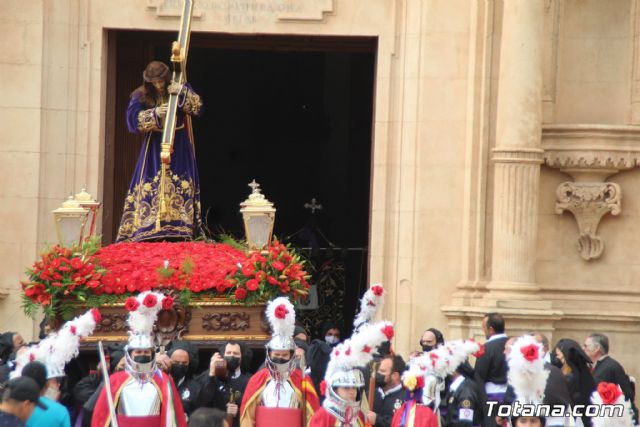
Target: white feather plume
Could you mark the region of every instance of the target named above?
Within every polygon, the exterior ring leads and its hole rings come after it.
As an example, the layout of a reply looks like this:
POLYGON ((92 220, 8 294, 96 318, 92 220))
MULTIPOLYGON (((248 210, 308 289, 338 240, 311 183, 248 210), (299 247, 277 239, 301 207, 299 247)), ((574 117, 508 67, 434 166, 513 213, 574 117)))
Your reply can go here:
POLYGON ((80 340, 92 334, 96 326, 95 318, 92 309, 64 324, 58 331, 50 333, 45 339, 23 351, 20 354, 16 359, 16 368, 12 374, 12 378, 21 375, 23 367, 31 361, 38 361, 46 365, 49 376, 53 373, 62 374, 66 364, 79 354, 80 340))
MULTIPOLYGON (((634 425, 632 419, 632 411, 630 403, 626 400, 624 395, 618 385, 621 394, 613 404, 614 405, 622 405, 624 408, 622 416, 618 416, 616 411, 612 411, 610 416, 602 417, 600 416, 591 418, 592 426, 595 427, 633 427, 634 425)), ((603 401, 602 397, 598 391, 594 391, 591 396, 591 403, 598 405, 603 405, 607 406, 603 401)))
POLYGON ((295 325, 295 311, 294 307, 287 297, 278 297, 268 303, 266 310, 266 315, 272 329, 272 334, 287 337, 291 337, 294 335, 295 325), (277 312, 285 314, 283 318, 278 317, 276 314, 277 312))
POLYGON ((366 291, 361 300, 360 309, 354 320, 354 330, 358 330, 363 325, 372 321, 375 317, 377 312, 382 309, 384 302, 384 287, 380 284, 374 284, 366 291))
POLYGON ((517 400, 526 404, 537 404, 542 403, 549 371, 545 369, 544 364, 542 344, 537 341, 532 335, 526 335, 518 338, 514 343, 507 357, 508 368, 508 378, 509 384, 513 387, 517 400), (529 355, 530 359, 535 353, 537 348, 537 356, 532 360, 528 360, 525 354, 529 355))
POLYGON ((137 309, 129 313, 128 319, 128 323, 130 330, 130 334, 135 335, 145 335, 150 336, 153 332, 153 327, 156 321, 158 313, 162 308, 162 302, 165 297, 163 294, 156 292, 146 291, 139 294, 135 297, 139 304, 137 309), (144 301, 147 295, 154 295, 156 299, 156 304, 150 307, 145 306, 144 301))
POLYGON ((330 360, 328 364, 325 379, 328 382, 331 377, 338 370, 347 371, 357 367, 364 367, 373 359, 373 355, 376 349, 384 342, 388 340, 388 334, 393 333, 393 324, 387 321, 382 321, 375 324, 367 324, 362 326, 359 331, 353 334, 352 337, 337 345, 333 350, 330 356, 330 360))

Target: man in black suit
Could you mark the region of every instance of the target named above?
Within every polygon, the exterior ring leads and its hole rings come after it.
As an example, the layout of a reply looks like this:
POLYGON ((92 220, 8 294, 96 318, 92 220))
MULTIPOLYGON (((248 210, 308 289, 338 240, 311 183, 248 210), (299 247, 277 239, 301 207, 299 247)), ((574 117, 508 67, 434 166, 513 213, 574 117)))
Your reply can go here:
POLYGON ((635 394, 630 382, 629 378, 621 364, 608 355, 609 351, 609 341, 606 335, 598 333, 592 333, 584 341, 583 348, 594 364, 593 371, 593 375, 596 385, 602 382, 614 383, 620 387, 626 399, 631 402, 634 414, 634 417, 637 421, 638 411, 635 402, 635 394))
POLYGON ((370 424, 375 427, 390 427, 395 411, 401 407, 405 399, 406 392, 402 386, 401 377, 407 366, 401 356, 396 355, 383 358, 378 369, 376 376, 377 391, 374 400, 373 410, 369 411, 366 417, 370 424))
MULTIPOLYGON (((504 354, 505 344, 508 338, 504 332, 505 328, 504 318, 499 313, 490 313, 484 316, 482 324, 485 335, 487 339, 484 345, 484 354, 476 360, 475 371, 479 379, 483 381, 487 399, 487 401, 495 401, 499 404, 503 404, 507 386, 507 365, 504 354)), ((495 420, 488 416, 487 427, 496 427, 495 420)))

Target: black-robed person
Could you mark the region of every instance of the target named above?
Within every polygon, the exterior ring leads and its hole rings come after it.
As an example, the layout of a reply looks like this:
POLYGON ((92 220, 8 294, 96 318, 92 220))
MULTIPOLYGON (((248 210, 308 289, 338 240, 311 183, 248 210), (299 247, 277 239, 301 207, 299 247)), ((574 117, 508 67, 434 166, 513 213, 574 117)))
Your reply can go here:
POLYGON ((212 407, 220 409, 233 416, 233 427, 239 427, 239 408, 250 376, 245 373, 250 363, 251 353, 242 343, 230 341, 225 344, 223 355, 217 352, 212 356, 209 370, 198 377, 201 387, 198 403, 198 407, 212 407), (227 375, 221 378, 216 377, 215 367, 217 362, 222 360, 226 361, 227 371, 227 375), (234 403, 230 403, 231 399, 231 393, 234 393, 234 403))
POLYGON ((376 377, 376 382, 377 388, 373 407, 366 416, 369 422, 375 427, 390 427, 395 411, 401 407, 404 402, 406 396, 406 392, 402 386, 401 377, 407 366, 401 356, 385 356, 380 363, 376 377))
POLYGON ((200 382, 194 378, 199 366, 199 359, 197 347, 186 341, 172 341, 167 347, 167 351, 171 361, 171 367, 170 372, 182 401, 183 407, 185 414, 189 415, 198 408, 199 395, 202 387, 200 382))
MULTIPOLYGON (((505 344, 508 338, 505 333, 505 322, 503 317, 497 313, 488 313, 483 319, 483 329, 487 340, 484 345, 484 354, 476 360, 475 371, 478 377, 484 384, 484 388, 488 401, 495 401, 499 404, 503 403, 507 387, 507 365, 504 353, 505 344)), ((487 427, 496 427, 494 419, 487 419, 487 427)))

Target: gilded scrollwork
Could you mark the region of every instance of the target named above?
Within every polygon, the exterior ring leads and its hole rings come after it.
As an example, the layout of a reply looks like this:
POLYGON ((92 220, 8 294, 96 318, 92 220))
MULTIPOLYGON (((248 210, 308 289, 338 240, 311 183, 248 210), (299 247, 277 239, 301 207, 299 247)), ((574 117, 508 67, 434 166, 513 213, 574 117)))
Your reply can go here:
MULTIPOLYGON (((167 224, 162 226, 164 230, 179 233, 190 233, 193 229, 194 221, 198 221, 196 214, 200 212, 200 203, 196 193, 199 192, 191 177, 181 177, 175 174, 168 168, 165 177, 165 191, 164 195, 167 209, 165 213, 161 213, 161 220, 167 224), (171 222, 181 223, 173 226, 171 222)), ((132 238, 136 231, 154 226, 159 210, 161 193, 160 188, 161 172, 160 170, 152 180, 136 184, 133 189, 129 191, 125 199, 125 207, 118 235, 125 239, 132 238)), ((143 240, 145 236, 139 232, 136 236, 137 240, 143 240)), ((149 230, 149 235, 155 234, 154 230, 149 230)))
POLYGON ((202 317, 202 328, 207 331, 211 332, 220 331, 242 331, 248 329, 250 326, 250 315, 245 312, 237 311, 239 312, 227 312, 211 313, 207 314, 202 317))

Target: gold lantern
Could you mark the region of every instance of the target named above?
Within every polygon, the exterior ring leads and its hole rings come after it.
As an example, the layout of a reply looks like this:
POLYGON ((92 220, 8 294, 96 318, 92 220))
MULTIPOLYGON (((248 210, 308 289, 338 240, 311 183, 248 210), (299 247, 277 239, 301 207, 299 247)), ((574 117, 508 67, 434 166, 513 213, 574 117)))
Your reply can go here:
POLYGON ((98 211, 101 205, 101 203, 93 199, 91 194, 90 194, 83 188, 80 192, 76 194, 74 198, 79 204, 81 208, 88 209, 89 211, 90 218, 88 231, 85 237, 87 239, 94 235, 98 211))
POLYGON ((60 244, 69 247, 80 244, 83 238, 85 226, 91 210, 81 207, 80 203, 71 194, 68 199, 58 208, 53 211, 54 220, 56 227, 57 236, 60 244))
POLYGON ((260 186, 254 179, 248 186, 252 188, 252 192, 246 200, 240 204, 240 212, 243 217, 246 239, 250 250, 254 250, 260 251, 265 249, 271 241, 275 220, 275 214, 276 210, 273 206, 273 203, 266 199, 259 188, 260 186))

